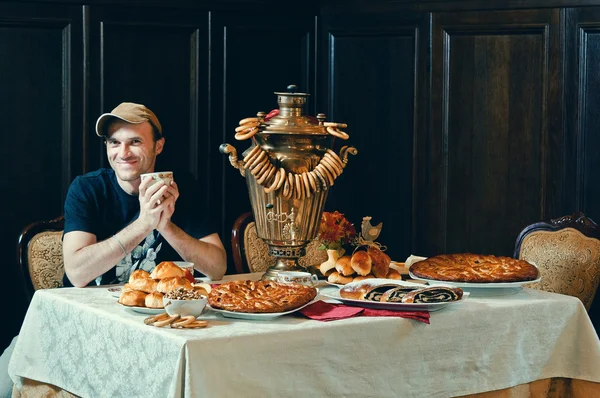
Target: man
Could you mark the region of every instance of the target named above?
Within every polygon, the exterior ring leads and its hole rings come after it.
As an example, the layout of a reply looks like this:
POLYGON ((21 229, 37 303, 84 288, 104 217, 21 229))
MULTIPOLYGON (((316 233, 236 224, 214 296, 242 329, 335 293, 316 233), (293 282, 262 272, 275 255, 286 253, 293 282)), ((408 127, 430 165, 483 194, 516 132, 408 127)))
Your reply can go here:
MULTIPOLYGON (((132 103, 122 103, 111 112, 101 115, 96 124, 96 133, 105 140, 107 155, 111 169, 102 169, 77 177, 70 186, 64 206, 65 225, 63 240, 63 253, 65 269, 65 285, 84 286, 127 282, 130 273, 139 268, 149 271, 162 260, 182 260, 195 263, 195 269, 214 280, 221 279, 226 270, 226 253, 219 237, 208 221, 211 215, 194 205, 195 184, 181 185, 181 199, 179 185, 174 181, 167 185, 162 181, 152 184, 153 180, 149 178, 141 182, 140 174, 154 172, 156 158, 163 150, 165 143, 160 122, 154 113, 143 105, 132 103)), ((181 183, 186 180, 175 175, 174 179, 181 183)))

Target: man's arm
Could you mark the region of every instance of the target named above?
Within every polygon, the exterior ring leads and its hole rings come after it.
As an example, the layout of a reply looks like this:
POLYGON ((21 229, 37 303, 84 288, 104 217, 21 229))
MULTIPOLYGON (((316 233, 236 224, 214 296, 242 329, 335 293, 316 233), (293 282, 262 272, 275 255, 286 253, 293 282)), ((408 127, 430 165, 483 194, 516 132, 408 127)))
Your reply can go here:
POLYGON ((63 256, 66 274, 73 286, 80 287, 87 286, 90 282, 106 272, 116 265, 144 239, 158 224, 164 210, 171 206, 174 199, 169 200, 162 200, 168 188, 162 181, 151 186, 151 178, 141 183, 139 199, 140 203, 140 213, 137 219, 121 231, 116 231, 115 235, 99 243, 95 234, 82 231, 70 231, 63 236, 63 256))
POLYGON ((196 270, 204 274, 213 280, 221 280, 226 271, 226 252, 218 234, 214 233, 203 238, 197 239, 189 235, 170 220, 165 226, 159 230, 165 239, 177 252, 185 261, 193 262, 196 270))
POLYGON ((89 232, 75 231, 65 233, 63 240, 63 255, 66 275, 74 287, 83 287, 88 285, 92 280, 105 273, 116 265, 143 240, 152 230, 151 226, 138 219, 112 237, 98 243, 95 235, 89 232), (123 245, 122 249, 119 242, 123 245))

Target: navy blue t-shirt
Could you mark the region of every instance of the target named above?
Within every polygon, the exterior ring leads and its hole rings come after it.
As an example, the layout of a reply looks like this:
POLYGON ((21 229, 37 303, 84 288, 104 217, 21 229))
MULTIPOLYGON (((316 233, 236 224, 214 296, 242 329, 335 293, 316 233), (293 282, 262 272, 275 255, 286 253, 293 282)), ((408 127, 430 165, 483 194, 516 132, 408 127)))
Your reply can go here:
MULTIPOLYGON (((75 231, 82 231, 94 234, 99 242, 109 238, 137 219, 140 209, 138 195, 128 195, 119 185, 114 170, 103 168, 77 177, 70 185, 64 205, 64 233, 75 231)), ((182 261, 181 257, 157 231, 153 230, 144 240, 117 265, 90 283, 90 285, 97 285, 127 282, 131 273, 138 268, 151 272, 155 265, 163 261, 182 261)), ((174 173, 174 179, 177 183, 180 194, 171 221, 191 236, 197 238, 201 238, 216 232, 208 212, 202 212, 193 201, 199 197, 195 181, 183 173, 174 173)), ((65 286, 72 286, 65 273, 64 282, 65 286)))

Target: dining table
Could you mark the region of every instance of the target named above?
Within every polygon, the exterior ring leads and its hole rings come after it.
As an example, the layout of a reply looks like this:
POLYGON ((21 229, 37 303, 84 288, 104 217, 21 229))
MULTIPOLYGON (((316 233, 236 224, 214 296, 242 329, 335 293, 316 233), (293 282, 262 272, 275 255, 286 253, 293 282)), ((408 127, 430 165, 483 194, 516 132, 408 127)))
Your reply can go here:
MULTIPOLYGON (((200 329, 177 329, 147 325, 143 322, 149 315, 121 305, 108 286, 86 288, 61 288, 36 291, 26 314, 9 366, 9 375, 15 384, 13 396, 156 397, 483 397, 557 396, 600 397, 600 341, 583 305, 578 298, 521 287, 507 290, 473 289, 468 296, 429 314, 429 323, 397 316, 355 316, 327 321, 309 318, 300 311, 276 317, 246 319, 230 318, 207 308, 200 318, 208 321, 208 326, 200 329)), ((243 279, 259 280, 263 273, 229 275, 214 284, 243 279)), ((316 300, 341 304, 324 293, 329 289, 339 289, 321 282, 316 300)))

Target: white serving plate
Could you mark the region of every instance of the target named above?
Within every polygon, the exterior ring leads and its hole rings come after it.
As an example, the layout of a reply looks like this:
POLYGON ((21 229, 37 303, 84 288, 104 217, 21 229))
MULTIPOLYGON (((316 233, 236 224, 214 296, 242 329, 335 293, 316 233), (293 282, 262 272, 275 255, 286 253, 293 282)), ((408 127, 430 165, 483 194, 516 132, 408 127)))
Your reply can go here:
POLYGON ((132 311, 144 314, 148 314, 153 315, 160 314, 165 312, 165 308, 150 308, 146 307, 128 306, 123 305, 119 303, 121 306, 127 309, 131 309, 132 311))
POLYGON ((492 289, 521 288, 525 285, 531 283, 539 282, 541 280, 541 276, 534 280, 527 281, 509 282, 476 283, 468 282, 457 282, 434 280, 422 278, 416 276, 409 272, 409 276, 413 279, 422 281, 426 282, 430 285, 444 285, 448 286, 472 289, 492 289))
MULTIPOLYGON (((364 300, 349 299, 341 297, 339 289, 334 287, 325 287, 320 293, 322 296, 340 301, 348 305, 357 306, 367 308, 382 309, 400 311, 437 311, 449 305, 459 303, 463 301, 469 296, 469 292, 463 292, 463 296, 460 300, 447 302, 435 303, 395 303, 379 302, 364 300)), ((361 284, 367 281, 374 286, 385 284, 395 284, 405 286, 413 286, 421 288, 426 287, 420 283, 413 283, 406 281, 373 278, 363 281, 349 283, 346 286, 361 284)), ((446 284, 439 284, 446 286, 446 284)))
POLYGON ((292 310, 286 312, 272 313, 250 313, 236 312, 219 309, 214 308, 207 304, 207 308, 209 308, 213 311, 218 313, 225 317, 230 318, 249 320, 272 320, 285 315, 291 314, 298 311, 307 306, 318 300, 316 298, 308 303, 302 306, 292 310))

